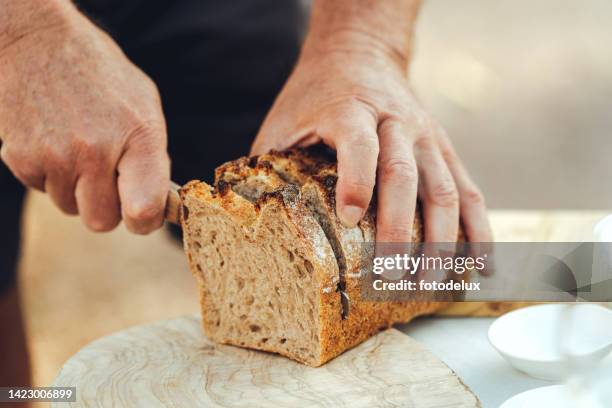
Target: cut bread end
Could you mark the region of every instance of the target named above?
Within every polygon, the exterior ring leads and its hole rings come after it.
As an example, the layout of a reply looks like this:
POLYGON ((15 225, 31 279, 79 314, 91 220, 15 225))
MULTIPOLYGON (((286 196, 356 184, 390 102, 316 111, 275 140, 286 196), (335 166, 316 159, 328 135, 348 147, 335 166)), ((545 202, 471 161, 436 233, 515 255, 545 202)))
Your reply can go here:
MULTIPOLYGON (((186 250, 191 269, 199 282, 204 330, 209 337, 218 342, 277 353, 312 366, 320 365, 395 323, 406 322, 417 316, 433 312, 443 305, 435 302, 365 302, 360 299, 360 272, 364 261, 363 244, 375 242, 375 205, 371 207, 359 225, 353 228, 346 228, 338 221, 335 212, 336 163, 326 149, 314 148, 275 152, 252 158, 241 158, 217 168, 214 187, 198 181, 188 183, 180 192, 183 203, 182 223, 186 250)), ((422 242, 422 221, 417 208, 412 242, 422 242)))
POLYGON ((302 215, 305 211, 298 199, 299 191, 293 186, 286 186, 273 192, 263 193, 253 202, 230 189, 221 192, 213 189, 205 183, 191 182, 182 189, 184 239, 191 269, 199 283, 204 330, 209 337, 218 342, 279 353, 312 366, 323 364, 321 357, 321 320, 319 315, 325 296, 326 287, 332 287, 337 274, 333 252, 316 222, 302 215), (303 231, 309 231, 307 240, 303 231))

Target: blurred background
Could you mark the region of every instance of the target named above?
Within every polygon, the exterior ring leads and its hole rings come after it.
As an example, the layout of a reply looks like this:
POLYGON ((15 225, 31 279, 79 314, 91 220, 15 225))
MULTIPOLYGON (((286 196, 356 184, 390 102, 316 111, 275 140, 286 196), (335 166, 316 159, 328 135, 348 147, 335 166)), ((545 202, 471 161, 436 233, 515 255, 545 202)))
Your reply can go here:
MULTIPOLYGON (((482 188, 491 208, 607 210, 612 202, 612 138, 610 132, 612 125, 612 2, 605 0, 426 0, 420 17, 410 81, 423 103, 447 129, 473 176, 482 188)), ((53 207, 46 196, 34 193, 29 196, 24 224, 24 250, 21 264, 20 281, 29 334, 35 385, 48 385, 64 362, 79 349, 96 338, 132 325, 199 311, 195 283, 190 275, 181 248, 162 231, 147 237, 132 236, 122 227, 110 234, 96 235, 86 231, 78 219, 66 217, 53 207)))
POLYGON ((427 0, 420 16, 412 75, 414 89, 425 105, 447 129, 468 168, 485 193, 491 208, 542 208, 607 209, 612 206, 612 73, 612 25, 612 2, 601 0, 574 1, 570 0, 463 0, 459 1, 427 0))

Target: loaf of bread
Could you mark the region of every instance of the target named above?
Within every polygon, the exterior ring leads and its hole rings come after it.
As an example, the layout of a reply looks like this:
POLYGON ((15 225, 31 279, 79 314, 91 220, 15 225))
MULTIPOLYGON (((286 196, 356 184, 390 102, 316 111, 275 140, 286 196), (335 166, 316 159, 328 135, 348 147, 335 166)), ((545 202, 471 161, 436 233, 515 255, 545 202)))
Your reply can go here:
MULTIPOLYGON (((337 177, 335 154, 324 147, 317 146, 306 149, 293 149, 283 152, 273 152, 257 157, 243 158, 224 164, 216 170, 214 187, 199 181, 189 182, 180 190, 185 246, 191 269, 199 284, 204 331, 213 341, 277 353, 311 366, 319 366, 378 332, 396 323, 408 321, 419 315, 431 313, 443 307, 443 303, 426 301, 410 302, 369 302, 361 300, 358 276, 363 263, 362 244, 375 241, 374 203, 356 228, 346 228, 336 219, 334 196, 337 177)), ((415 219, 412 240, 419 243, 423 240, 422 220, 418 210, 415 219)))

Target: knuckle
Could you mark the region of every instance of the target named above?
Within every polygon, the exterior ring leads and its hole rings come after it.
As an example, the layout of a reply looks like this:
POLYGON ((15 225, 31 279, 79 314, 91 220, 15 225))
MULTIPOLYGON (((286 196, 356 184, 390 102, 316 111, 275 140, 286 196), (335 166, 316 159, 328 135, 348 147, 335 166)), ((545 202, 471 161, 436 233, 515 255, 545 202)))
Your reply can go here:
POLYGON ((456 160, 456 156, 454 151, 450 148, 446 146, 447 147, 441 147, 440 151, 444 161, 449 164, 453 164, 456 160))
POLYGON ((158 204, 151 201, 146 202, 127 205, 125 209, 125 216, 136 223, 136 224, 140 224, 153 221, 161 217, 163 210, 163 205, 158 204))
POLYGON ((374 182, 365 180, 347 178, 338 183, 338 194, 343 197, 338 201, 355 204, 364 207, 368 205, 374 185, 374 182))
POLYGON ((39 188, 39 180, 43 178, 43 174, 37 169, 27 164, 21 164, 13 167, 10 167, 15 176, 25 184, 28 186, 39 188))
POLYGON ((361 175, 360 174, 348 174, 344 174, 340 177, 339 182, 342 186, 344 188, 351 190, 359 191, 363 191, 367 193, 373 189, 375 182, 374 178, 367 177, 363 174, 361 175))
POLYGON ((462 192, 462 200, 465 204, 472 205, 485 205, 485 199, 483 193, 476 187, 471 187, 466 189, 466 190, 462 192))
POLYGON ((381 162, 380 168, 380 175, 382 179, 392 179, 406 183, 418 183, 418 172, 415 162, 407 158, 391 158, 381 162))
POLYGON ((26 155, 22 152, 16 149, 11 145, 4 143, 0 149, 0 156, 5 163, 10 167, 16 166, 18 163, 26 161, 26 155))
POLYGON ((70 173, 74 170, 73 161, 69 150, 55 147, 50 147, 45 149, 45 166, 48 171, 52 171, 55 173, 66 174, 70 173))
POLYGON ((40 188, 39 184, 40 180, 44 178, 44 174, 39 167, 35 165, 30 161, 17 156, 9 156, 5 162, 7 166, 11 171, 20 181, 28 186, 33 187, 40 188))
POLYGON ((408 224, 401 224, 395 223, 394 225, 381 226, 381 239, 388 242, 410 242, 412 233, 412 225, 408 224))
POLYGON ((30 152, 22 148, 15 148, 5 144, 3 144, 0 150, 0 156, 2 160, 18 180, 26 186, 41 190, 44 189, 44 183, 45 173, 39 164, 40 160, 33 158, 30 152))
POLYGON ((431 188, 429 196, 429 200, 435 205, 442 207, 454 207, 458 205, 459 201, 459 196, 455 184, 453 180, 448 178, 436 184, 431 188))
POLYGON ((106 156, 108 152, 108 148, 105 144, 100 138, 94 137, 79 137, 74 139, 75 149, 78 152, 80 157, 84 160, 88 162, 98 162, 103 160, 106 156))
POLYGON ((423 136, 427 136, 431 135, 434 131, 433 120, 430 115, 423 110, 419 109, 411 113, 410 123, 411 123, 416 132, 419 137, 423 136))
POLYGON ((421 133, 416 137, 414 145, 416 150, 424 152, 429 152, 433 151, 436 147, 434 141, 427 131, 421 133))

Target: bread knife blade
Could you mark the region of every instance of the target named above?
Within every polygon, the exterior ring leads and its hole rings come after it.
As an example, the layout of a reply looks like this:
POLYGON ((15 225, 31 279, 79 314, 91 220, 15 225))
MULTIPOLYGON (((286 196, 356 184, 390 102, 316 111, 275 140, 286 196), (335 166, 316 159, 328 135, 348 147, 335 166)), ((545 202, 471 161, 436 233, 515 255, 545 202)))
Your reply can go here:
POLYGON ((179 193, 180 186, 177 184, 171 181, 170 186, 168 192, 166 205, 165 212, 165 220, 169 222, 180 226, 181 224, 180 220, 181 206, 181 199, 179 193))

